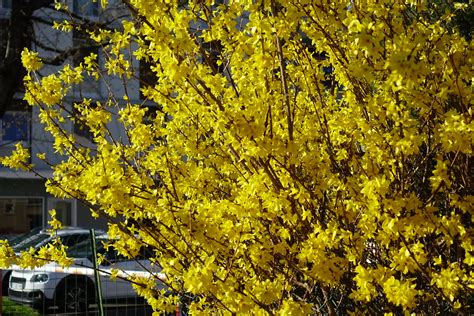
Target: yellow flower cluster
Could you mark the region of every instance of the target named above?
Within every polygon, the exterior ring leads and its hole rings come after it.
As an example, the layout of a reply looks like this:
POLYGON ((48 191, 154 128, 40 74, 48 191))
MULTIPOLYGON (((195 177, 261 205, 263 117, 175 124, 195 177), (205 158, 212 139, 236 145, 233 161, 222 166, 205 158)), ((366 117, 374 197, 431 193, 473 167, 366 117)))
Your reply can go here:
POLYGON ((37 52, 33 52, 29 50, 25 47, 21 54, 21 60, 24 67, 25 67, 28 72, 36 71, 40 69, 43 65, 39 57, 37 52))
POLYGON ((15 145, 15 149, 10 156, 0 157, 0 163, 6 167, 14 169, 26 170, 30 169, 32 165, 29 163, 30 159, 30 154, 27 148, 24 148, 20 142, 15 145))

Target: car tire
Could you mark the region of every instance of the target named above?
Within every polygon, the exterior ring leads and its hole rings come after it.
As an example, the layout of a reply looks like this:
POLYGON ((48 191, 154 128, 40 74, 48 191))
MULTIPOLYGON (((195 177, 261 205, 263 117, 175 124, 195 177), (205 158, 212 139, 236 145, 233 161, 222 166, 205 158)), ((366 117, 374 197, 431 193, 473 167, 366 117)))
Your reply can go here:
POLYGON ((11 270, 3 270, 2 291, 1 295, 4 296, 8 296, 9 282, 10 277, 11 273, 11 270))
POLYGON ((93 283, 87 278, 75 276, 76 277, 67 277, 56 290, 55 301, 60 312, 78 312, 82 313, 87 311, 90 304, 94 302, 95 298, 95 291, 93 283))

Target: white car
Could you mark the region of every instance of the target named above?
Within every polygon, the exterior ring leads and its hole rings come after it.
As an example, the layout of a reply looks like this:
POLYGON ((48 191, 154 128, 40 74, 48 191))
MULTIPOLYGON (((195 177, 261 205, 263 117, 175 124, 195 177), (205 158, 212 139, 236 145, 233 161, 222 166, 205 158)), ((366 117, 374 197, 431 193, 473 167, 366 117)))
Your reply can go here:
MULTIPOLYGON (((96 302, 96 290, 90 242, 85 241, 69 249, 68 256, 74 258, 74 266, 63 270, 57 263, 50 263, 42 267, 32 270, 16 270, 12 272, 9 287, 9 298, 14 301, 32 306, 36 308, 46 309, 52 307, 67 312, 82 312, 87 310, 90 304, 96 302)), ((102 243, 108 240, 107 235, 97 236, 97 253, 104 255, 105 261, 98 267, 99 271, 105 271, 106 273, 101 273, 100 277, 102 297, 104 301, 137 298, 137 294, 132 287, 131 283, 121 278, 111 279, 107 272, 116 269, 125 275, 134 274, 147 275, 148 271, 155 273, 159 272, 159 268, 151 264, 145 251, 141 251, 141 256, 133 260, 120 256, 110 247, 107 251, 102 243)), ((159 283, 158 288, 164 288, 165 284, 159 283)))
MULTIPOLYGON (((90 229, 77 227, 64 227, 64 228, 57 230, 52 234, 45 229, 25 235, 22 239, 15 243, 12 247, 16 254, 18 254, 22 251, 28 250, 31 247, 38 249, 42 246, 51 242, 54 238, 58 237, 61 241, 63 245, 70 247, 90 238, 90 229)), ((4 269, 2 272, 2 293, 4 296, 8 295, 8 283, 12 269, 4 269)), ((103 230, 97 230, 95 234, 99 235, 104 234, 103 230)))

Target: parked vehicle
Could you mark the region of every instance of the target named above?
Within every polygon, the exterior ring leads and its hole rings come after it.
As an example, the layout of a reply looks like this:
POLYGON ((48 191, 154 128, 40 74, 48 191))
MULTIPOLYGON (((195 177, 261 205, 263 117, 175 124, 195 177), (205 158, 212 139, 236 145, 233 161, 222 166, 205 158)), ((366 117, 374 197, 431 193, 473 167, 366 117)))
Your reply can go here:
MULTIPOLYGON (((68 256, 74 259, 74 266, 63 270, 57 263, 50 263, 42 267, 32 270, 17 270, 12 272, 9 287, 9 295, 11 300, 30 305, 36 308, 44 309, 53 308, 58 309, 63 312, 82 312, 88 310, 89 306, 96 301, 96 285, 94 275, 92 251, 90 241, 85 241, 68 249, 68 256)), ((103 243, 109 240, 107 235, 97 236, 97 253, 104 256, 104 262, 98 266, 99 271, 105 272, 100 274, 102 300, 117 300, 136 299, 137 295, 129 281, 119 278, 112 280, 109 273, 115 269, 126 275, 137 273, 145 275, 148 271, 159 272, 159 268, 152 265, 148 258, 145 248, 136 259, 129 259, 120 255, 110 246, 107 250, 103 243)), ((165 284, 158 284, 158 287, 164 288, 165 284)))
MULTIPOLYGON (((34 234, 27 234, 23 239, 16 242, 12 248, 18 254, 22 251, 28 250, 31 247, 38 249, 47 244, 57 237, 59 237, 62 243, 67 246, 70 247, 90 238, 90 230, 85 228, 75 227, 65 227, 56 231, 51 235, 48 230, 44 229, 34 234)), ((4 296, 8 295, 9 278, 11 273, 11 269, 2 270, 2 295, 4 296)), ((103 231, 98 231, 97 234, 103 234, 103 231)))

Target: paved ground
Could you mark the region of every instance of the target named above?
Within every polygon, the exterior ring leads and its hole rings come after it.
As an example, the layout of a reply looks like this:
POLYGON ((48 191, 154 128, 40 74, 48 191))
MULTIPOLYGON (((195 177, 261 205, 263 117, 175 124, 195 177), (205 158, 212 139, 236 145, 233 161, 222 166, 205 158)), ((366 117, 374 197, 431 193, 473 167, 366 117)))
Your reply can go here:
MULTIPOLYGON (((134 301, 126 302, 112 302, 104 303, 104 311, 105 316, 152 316, 153 312, 150 306, 148 306, 144 300, 139 299, 134 301)), ((80 312, 60 313, 56 311, 54 307, 52 307, 45 309, 39 311, 40 315, 55 316, 84 316, 88 315, 93 316, 98 316, 99 314, 97 309, 97 305, 91 304, 89 310, 86 312, 80 312)), ((175 316, 175 312, 167 314, 163 314, 163 316, 175 316)), ((13 315, 16 316, 30 316, 28 315, 13 315)))
MULTIPOLYGON (((114 305, 108 304, 110 305, 104 305, 105 311, 105 316, 145 316, 152 315, 152 309, 149 307, 142 304, 140 305, 130 305, 118 304, 114 305)), ((61 316, 73 316, 71 315, 79 316, 83 316, 87 315, 94 316, 99 315, 96 309, 92 309, 86 313, 55 313, 54 311, 50 311, 44 315, 54 316, 52 315, 61 316)))

